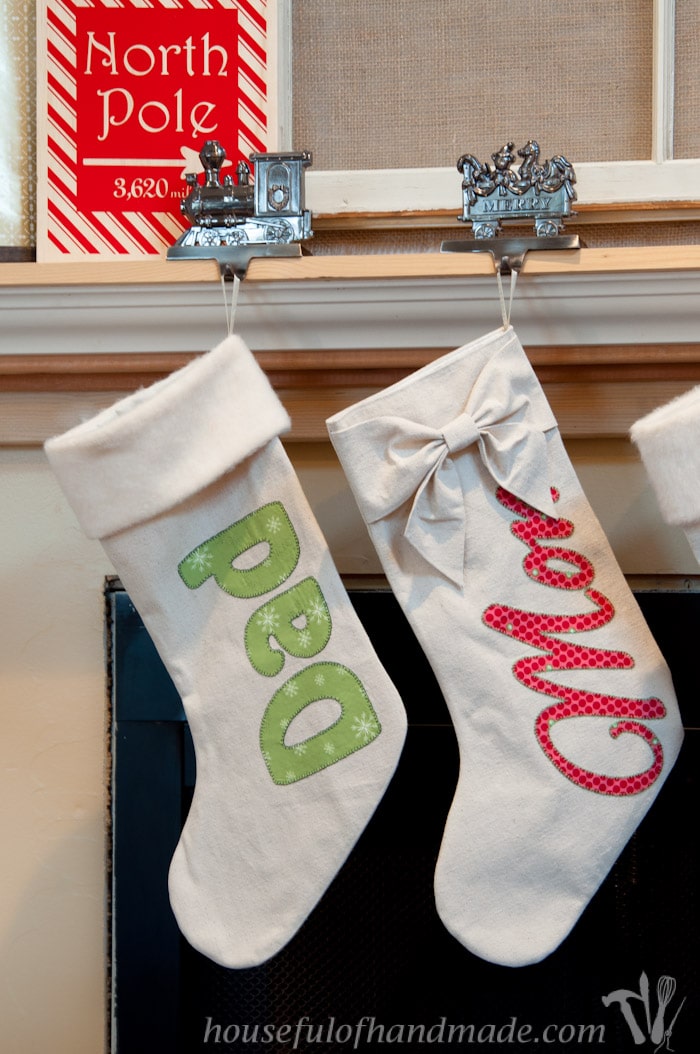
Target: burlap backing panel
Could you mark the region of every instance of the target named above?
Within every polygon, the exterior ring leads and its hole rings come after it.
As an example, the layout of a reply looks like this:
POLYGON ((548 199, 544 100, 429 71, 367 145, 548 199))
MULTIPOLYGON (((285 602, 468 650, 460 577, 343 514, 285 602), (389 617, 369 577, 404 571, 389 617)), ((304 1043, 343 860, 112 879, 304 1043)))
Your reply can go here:
MULTIPOLYGON (((312 0, 293 0, 293 139, 296 146, 314 150, 314 167, 323 170, 448 166, 466 151, 485 161, 507 139, 521 145, 530 138, 538 138, 544 156, 563 153, 573 162, 650 158, 652 87, 652 0, 590 0, 586 3, 533 3, 528 0, 312 0)), ((697 9, 697 0, 682 0, 681 5, 697 9)))
POLYGON ((698 56, 700 52, 700 0, 676 0, 675 112, 674 133, 674 156, 678 158, 691 158, 700 156, 700 122, 698 115, 700 108, 700 77, 698 73, 698 56))

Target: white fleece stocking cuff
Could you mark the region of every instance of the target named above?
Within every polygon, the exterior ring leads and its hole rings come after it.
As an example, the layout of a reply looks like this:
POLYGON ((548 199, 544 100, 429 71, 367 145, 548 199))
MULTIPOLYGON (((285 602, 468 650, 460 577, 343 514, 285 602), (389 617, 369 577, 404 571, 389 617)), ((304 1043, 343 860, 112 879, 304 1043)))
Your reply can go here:
POLYGON ((215 348, 163 380, 124 399, 84 423, 45 443, 46 454, 87 537, 103 538, 160 514, 201 490, 290 427, 289 418, 252 354, 238 336, 230 336, 215 348))
POLYGON ((698 562, 700 562, 700 385, 639 419, 631 428, 631 438, 637 446, 666 522, 684 529, 698 562))

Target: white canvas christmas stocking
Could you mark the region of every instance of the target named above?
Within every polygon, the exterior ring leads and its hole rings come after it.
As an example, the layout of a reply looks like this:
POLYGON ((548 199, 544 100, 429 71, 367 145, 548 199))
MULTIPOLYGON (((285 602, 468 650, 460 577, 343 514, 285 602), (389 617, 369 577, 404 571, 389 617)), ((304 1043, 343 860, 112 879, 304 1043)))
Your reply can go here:
POLYGON ((682 528, 697 559, 700 563, 700 385, 636 421, 631 430, 631 438, 637 446, 666 523, 682 528))
POLYGON ((163 381, 133 395, 46 445, 46 453, 87 535, 100 539, 180 692, 196 749, 197 777, 193 803, 169 870, 170 903, 182 930, 194 947, 225 967, 255 966, 275 954, 295 933, 340 868, 375 809, 396 766, 405 733, 405 712, 352 608, 321 533, 278 436, 290 426, 287 415, 248 348, 235 336, 163 381))
POLYGON ((330 435, 393 589, 434 669, 454 722, 460 750, 460 777, 444 833, 435 876, 436 906, 445 925, 466 947, 487 960, 514 966, 540 961, 567 935, 655 797, 678 752, 682 734, 670 675, 567 458, 552 412, 512 328, 489 333, 329 420, 330 435))

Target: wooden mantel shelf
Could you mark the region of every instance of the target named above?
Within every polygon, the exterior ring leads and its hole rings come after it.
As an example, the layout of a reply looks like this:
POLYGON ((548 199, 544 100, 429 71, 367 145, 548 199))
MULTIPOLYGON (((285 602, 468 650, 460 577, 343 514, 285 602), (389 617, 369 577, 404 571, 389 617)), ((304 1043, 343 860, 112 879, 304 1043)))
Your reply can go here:
MULTIPOLYGON (((315 256, 253 260, 240 290, 234 328, 252 348, 293 418, 292 440, 326 440, 325 419, 337 410, 397 380, 447 351, 501 325, 494 261, 488 253, 426 254, 315 256)), ((109 404, 119 395, 155 381, 218 343, 227 332, 219 269, 214 261, 157 260, 0 264, 0 443, 36 443, 109 404)), ((512 320, 566 437, 625 436, 633 420, 700 382, 700 245, 529 252, 516 289, 512 320)))
MULTIPOLYGON (((251 283, 266 282, 326 281, 461 277, 494 275, 494 266, 490 254, 486 253, 440 253, 321 256, 306 255, 299 258, 253 259, 246 280, 251 283)), ((151 260, 0 264, 0 286, 63 286, 180 284, 217 282, 219 271, 215 261, 151 260)), ((700 245, 568 250, 559 252, 539 251, 526 254, 522 275, 596 275, 700 270, 700 245)))

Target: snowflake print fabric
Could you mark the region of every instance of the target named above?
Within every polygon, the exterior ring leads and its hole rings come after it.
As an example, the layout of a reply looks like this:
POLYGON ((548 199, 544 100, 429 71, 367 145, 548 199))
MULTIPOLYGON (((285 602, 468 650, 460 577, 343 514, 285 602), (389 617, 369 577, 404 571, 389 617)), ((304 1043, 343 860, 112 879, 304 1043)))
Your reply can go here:
POLYGON ((275 676, 284 667, 284 652, 300 658, 312 657, 324 649, 332 634, 332 621, 323 593, 315 579, 308 578, 276 596, 256 611, 249 619, 245 631, 245 646, 250 662, 257 671, 268 676, 275 676), (273 641, 278 642, 278 647, 273 646, 273 641), (296 625, 301 619, 303 625, 296 625))
POLYGON ((277 690, 266 709, 261 723, 260 736, 261 749, 272 779, 277 783, 290 783, 316 773, 330 764, 334 764, 368 744, 380 734, 381 728, 372 704, 360 681, 347 667, 332 663, 316 663, 301 671, 277 690), (289 745, 287 741, 294 726, 294 718, 313 702, 330 699, 338 704, 339 715, 319 733, 289 745))
POLYGON ((447 929, 472 952, 501 965, 518 966, 542 960, 564 940, 661 788, 681 746, 682 730, 670 675, 566 455, 551 409, 513 329, 489 333, 328 420, 330 436, 390 583, 436 675, 453 720, 460 751, 460 774, 435 870, 435 905, 447 929))
POLYGON ((47 444, 46 452, 84 529, 102 543, 149 632, 181 696, 195 745, 198 772, 193 801, 170 867, 168 893, 182 932, 195 948, 227 968, 243 968, 265 962, 292 939, 346 859, 381 798, 398 761, 407 725, 403 707, 353 610, 319 528, 278 437, 290 421, 251 353, 236 336, 229 339, 179 372, 47 444))

